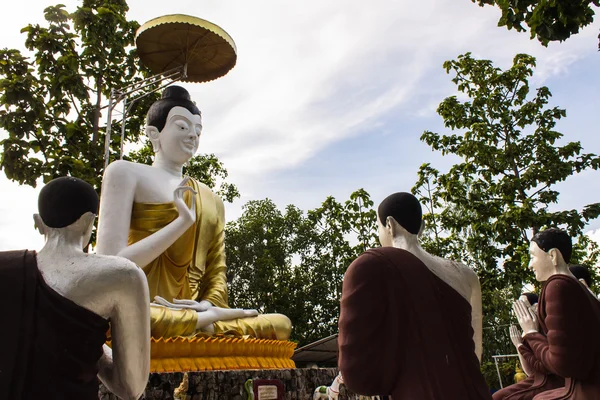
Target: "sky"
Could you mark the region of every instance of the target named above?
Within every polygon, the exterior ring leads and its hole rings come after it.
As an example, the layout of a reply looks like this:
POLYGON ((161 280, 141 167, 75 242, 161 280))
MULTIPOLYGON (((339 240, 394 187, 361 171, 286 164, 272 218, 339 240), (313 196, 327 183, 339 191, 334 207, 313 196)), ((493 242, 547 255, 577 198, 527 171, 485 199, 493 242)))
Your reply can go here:
MULTIPOLYGON (((242 197, 226 207, 227 220, 237 219, 247 201, 270 198, 282 209, 292 203, 304 210, 317 208, 330 194, 343 203, 359 187, 369 192, 376 205, 392 192, 409 191, 416 181, 418 167, 426 161, 445 172, 455 160, 435 153, 418 139, 425 130, 450 134, 435 110, 443 99, 457 92, 441 64, 470 50, 474 57, 493 60, 497 66, 507 69, 516 53, 530 53, 538 59, 531 87, 548 86, 553 94, 551 105, 567 109, 567 118, 559 122, 557 129, 570 141, 581 141, 585 152, 600 153, 597 117, 600 59, 597 49, 598 21, 565 42, 550 44, 547 48, 523 34, 497 27, 500 11, 492 7, 479 7, 469 0, 373 0, 369 1, 341 0, 291 2, 270 0, 219 0, 160 2, 153 0, 130 0, 128 17, 141 23, 161 15, 180 13, 196 16, 217 24, 230 34, 238 46, 238 63, 228 75, 207 84, 184 84, 202 111, 204 127, 199 150, 203 153, 215 153, 229 171, 228 181, 238 186, 242 197)), ((0 173, 0 250, 24 248, 40 249, 44 241, 34 230, 32 216, 37 210, 37 189, 15 184, 0 173)), ((19 30, 30 23, 43 23, 43 9, 53 3, 46 0, 28 0, 26 10, 20 2, 8 2, 0 15, 0 47, 24 49, 25 36, 19 30)), ((598 200, 598 170, 579 174, 556 187, 561 192, 557 209, 579 209, 598 200)), ((585 227, 595 237, 600 238, 600 219, 585 227)), ((73 12, 78 1, 61 0, 73 12)))

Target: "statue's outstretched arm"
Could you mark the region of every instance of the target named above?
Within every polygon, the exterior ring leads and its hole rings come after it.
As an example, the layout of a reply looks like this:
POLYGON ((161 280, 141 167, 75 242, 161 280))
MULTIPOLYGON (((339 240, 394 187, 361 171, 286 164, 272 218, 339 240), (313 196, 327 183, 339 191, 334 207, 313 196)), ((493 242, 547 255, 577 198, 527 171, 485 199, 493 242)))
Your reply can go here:
POLYGON ((188 208, 183 199, 184 192, 189 191, 195 196, 196 192, 187 185, 187 177, 174 192, 174 201, 180 216, 163 228, 149 236, 129 246, 128 239, 136 183, 136 179, 126 162, 117 161, 109 165, 104 175, 103 181, 98 232, 98 254, 121 256, 130 260, 140 267, 146 266, 164 252, 194 223, 196 218, 195 201, 192 201, 192 209, 188 208))
POLYGON ((100 379, 111 392, 124 399, 139 399, 146 387, 150 366, 150 315, 148 299, 149 295, 145 274, 139 269, 127 261, 127 267, 119 271, 119 275, 115 282, 115 306, 110 318, 111 322, 112 349, 104 344, 104 353, 98 364, 99 370, 98 375, 100 379))

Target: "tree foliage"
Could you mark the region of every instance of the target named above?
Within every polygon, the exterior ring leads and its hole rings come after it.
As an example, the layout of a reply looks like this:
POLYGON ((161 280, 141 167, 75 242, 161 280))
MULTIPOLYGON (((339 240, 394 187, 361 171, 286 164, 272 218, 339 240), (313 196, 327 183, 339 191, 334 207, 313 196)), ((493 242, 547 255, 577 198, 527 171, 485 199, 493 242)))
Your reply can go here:
MULTIPOLYGON (((183 174, 194 178, 207 185, 210 189, 214 189, 216 193, 225 201, 230 203, 240 196, 238 189, 235 185, 224 181, 228 177, 228 173, 223 163, 212 153, 210 154, 201 154, 194 157, 183 167, 183 174)), ((131 152, 124 158, 129 161, 151 165, 154 157, 152 146, 148 143, 139 150, 131 152)))
POLYGON ((528 0, 507 1, 503 0, 471 0, 481 6, 490 5, 500 7, 502 14, 497 26, 506 26, 509 30, 514 29, 520 32, 525 30, 524 24, 528 27, 531 33, 531 38, 536 38, 545 46, 552 41, 564 41, 574 34, 578 33, 580 29, 592 23, 595 13, 592 6, 600 7, 600 0, 554 0, 550 1, 528 0))
MULTIPOLYGON (((35 187, 39 177, 46 182, 56 177, 70 175, 86 180, 99 190, 104 166, 104 149, 105 127, 100 123, 111 89, 117 90, 139 81, 149 75, 149 71, 142 66, 133 46, 135 33, 140 24, 126 19, 128 7, 124 0, 84 0, 74 13, 69 13, 62 4, 45 8, 46 26, 29 25, 21 30, 26 34, 25 47, 32 56, 27 58, 17 49, 0 49, 0 127, 8 132, 8 138, 0 142, 3 148, 0 160, 0 167, 9 179, 35 187)), ((228 172, 214 154, 194 157, 184 171, 213 188, 220 184, 218 192, 227 201, 231 201, 240 195, 234 185, 223 182, 228 172)), ((158 93, 148 94, 155 86, 150 86, 140 93, 147 95, 134 103, 126 121, 125 144, 140 142, 146 110, 158 97, 158 93)), ((151 165, 153 153, 148 146, 124 158, 151 165)), ((114 135, 111 150, 112 160, 121 146, 119 135, 114 135)), ((122 121, 113 120, 113 130, 120 132, 122 121)))
MULTIPOLYGON (((104 128, 100 127, 102 104, 113 88, 119 88, 140 80, 145 72, 141 66, 132 46, 138 22, 126 20, 127 4, 121 0, 84 0, 74 13, 69 13, 62 4, 44 9, 47 26, 29 25, 21 30, 26 34, 25 47, 31 54, 30 59, 14 48, 0 50, 0 127, 8 131, 9 137, 1 142, 3 149, 0 165, 9 179, 33 186, 40 177, 46 182, 58 176, 70 175, 79 177, 99 187, 103 169, 104 128)), ((144 117, 134 109, 127 123, 126 142, 138 142, 144 117)), ((137 104, 143 110, 157 97, 149 96, 137 104)), ((117 140, 112 149, 117 150, 120 145, 117 140)))
POLYGON ((444 174, 427 163, 420 167, 414 191, 426 209, 425 218, 427 229, 422 239, 425 248, 435 254, 458 259, 466 263, 476 271, 482 283, 484 323, 484 360, 495 354, 505 354, 513 349, 505 333, 510 320, 510 302, 518 296, 525 282, 534 282, 527 268, 529 239, 544 227, 557 226, 566 229, 573 238, 579 238, 579 251, 573 261, 588 256, 589 239, 582 236, 585 225, 600 214, 600 203, 586 205, 582 210, 556 210, 559 194, 554 185, 586 169, 598 169, 600 159, 594 154, 584 153, 580 142, 566 142, 555 128, 557 121, 566 116, 565 110, 547 105, 552 94, 547 87, 538 88, 532 95, 528 80, 532 76, 536 61, 533 57, 522 54, 516 56, 511 67, 504 71, 496 67, 488 60, 476 60, 468 53, 443 64, 446 71, 455 75, 452 80, 467 99, 463 102, 456 96, 447 97, 437 109, 446 127, 457 133, 442 134, 426 131, 420 138, 435 151, 460 159, 444 174))
POLYGON ((285 314, 293 321, 294 327, 291 337, 302 345, 336 333, 343 274, 351 262, 363 251, 375 245, 375 215, 369 195, 362 189, 357 191, 343 204, 330 197, 318 208, 305 213, 293 205, 287 206, 284 212, 280 211, 270 199, 249 202, 245 205, 243 215, 237 220, 229 223, 226 228, 226 246, 230 302, 233 307, 256 308, 261 312, 276 312, 285 314))

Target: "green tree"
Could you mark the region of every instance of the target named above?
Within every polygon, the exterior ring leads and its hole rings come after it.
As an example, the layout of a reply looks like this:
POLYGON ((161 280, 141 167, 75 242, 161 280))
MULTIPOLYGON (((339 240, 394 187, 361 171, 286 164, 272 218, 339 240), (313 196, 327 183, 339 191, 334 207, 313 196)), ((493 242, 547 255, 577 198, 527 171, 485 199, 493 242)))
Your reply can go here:
MULTIPOLYGON (((8 132, 8 138, 0 142, 3 148, 0 160, 0 167, 9 179, 35 187, 38 179, 43 177, 44 183, 59 176, 72 175, 88 181, 99 191, 104 167, 104 149, 105 127, 101 126, 102 112, 112 89, 118 89, 140 81, 150 73, 142 66, 134 48, 134 35, 140 24, 126 19, 128 7, 124 0, 84 0, 74 13, 69 13, 61 4, 44 9, 47 26, 29 25, 21 30, 26 33, 25 48, 32 53, 31 60, 15 49, 0 49, 0 127, 8 132)), ((185 173, 214 188, 219 184, 218 193, 227 201, 232 201, 240 195, 235 185, 223 182, 228 172, 214 154, 194 157, 185 169, 185 173)), ((147 94, 154 86, 150 86, 141 93, 147 95, 134 103, 126 121, 125 144, 140 142, 146 109, 158 98, 158 93, 147 94)), ((137 162, 151 164, 153 153, 147 146, 124 157, 137 162)), ((120 149, 120 140, 116 134, 111 147, 112 160, 120 149)), ((122 121, 113 120, 114 131, 120 131, 122 121)))
MULTIPOLYGON (((126 19, 127 5, 124 0, 84 0, 74 13, 69 13, 62 4, 44 9, 47 26, 29 25, 21 31, 27 34, 24 47, 32 53, 31 59, 24 56, 17 49, 4 49, 0 51, 0 126, 8 132, 8 138, 2 141, 3 150, 0 165, 9 179, 33 186, 40 177, 46 182, 58 176, 71 175, 79 177, 99 188, 103 169, 104 128, 100 126, 102 103, 109 95, 112 88, 120 88, 140 80, 148 72, 141 67, 133 46, 134 36, 139 24, 126 19)), ((127 121, 126 142, 138 142, 144 117, 138 110, 145 110, 157 96, 148 96, 136 104, 127 121)), ((113 155, 120 145, 117 140, 113 145, 113 155)))
POLYGON ((336 333, 343 274, 353 259, 366 249, 375 245, 375 212, 368 194, 363 190, 358 190, 343 204, 338 202, 332 197, 328 197, 320 207, 305 214, 295 206, 289 205, 282 213, 270 199, 251 201, 245 205, 243 215, 237 220, 229 223, 226 228, 226 246, 230 303, 233 307, 256 308, 263 312, 276 312, 285 314, 293 321, 294 327, 291 338, 303 345, 327 336, 336 333))
POLYGON ((425 220, 428 226, 423 238, 424 247, 432 253, 459 259, 477 271, 482 285, 484 324, 484 360, 489 361, 492 354, 505 354, 513 349, 505 332, 510 321, 510 304, 518 295, 524 283, 534 281, 527 268, 529 239, 539 230, 549 226, 559 226, 581 241, 580 256, 585 257, 586 239, 582 237, 584 226, 600 214, 600 203, 589 204, 581 210, 552 211, 560 195, 553 186, 586 169, 598 169, 600 160, 595 154, 583 153, 580 142, 558 142, 564 136, 555 130, 556 122, 567 115, 564 109, 548 106, 551 93, 547 87, 538 88, 531 96, 529 81, 536 63, 533 57, 522 54, 516 56, 511 67, 504 71, 494 67, 491 61, 473 59, 469 53, 443 64, 446 71, 455 75, 452 80, 468 99, 462 102, 455 96, 448 97, 438 107, 438 114, 443 118, 445 126, 458 132, 446 135, 426 131, 420 139, 443 155, 453 155, 461 160, 443 174, 429 164, 422 165, 418 174, 419 178, 413 190, 426 208, 425 220))
MULTIPOLYGON (((194 157, 183 167, 183 174, 192 177, 205 184, 211 189, 215 189, 215 192, 225 201, 230 203, 240 196, 238 189, 235 185, 224 181, 228 177, 228 173, 223 163, 213 153, 208 154, 201 154, 194 157)), ((154 155, 151 145, 148 143, 138 151, 131 152, 123 158, 129 161, 151 165, 153 161, 154 155)))
POLYGON ((509 30, 514 29, 520 32, 525 31, 524 23, 531 31, 531 39, 536 38, 545 46, 552 41, 564 41, 574 34, 578 33, 580 29, 592 23, 595 13, 592 6, 600 7, 600 0, 554 0, 550 1, 528 0, 511 1, 501 0, 470 0, 482 6, 489 5, 500 7, 502 14, 497 26, 506 26, 509 30))

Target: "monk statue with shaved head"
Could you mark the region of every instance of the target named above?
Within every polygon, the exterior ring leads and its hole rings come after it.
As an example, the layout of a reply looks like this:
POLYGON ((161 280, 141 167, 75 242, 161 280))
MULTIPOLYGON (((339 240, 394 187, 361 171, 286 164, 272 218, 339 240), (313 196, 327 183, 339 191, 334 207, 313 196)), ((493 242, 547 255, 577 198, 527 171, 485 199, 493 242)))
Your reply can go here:
POLYGON ((378 221, 379 239, 382 247, 366 251, 350 265, 344 276, 339 323, 339 366, 344 382, 349 389, 361 395, 391 395, 393 399, 446 400, 478 400, 491 399, 491 394, 480 371, 482 327, 481 314, 481 290, 477 275, 463 264, 428 254, 419 244, 418 235, 422 227, 422 212, 420 202, 410 193, 395 193, 386 198, 378 207, 378 221))
POLYGON ((114 393, 123 399, 138 399, 145 389, 150 368, 150 337, 148 291, 145 275, 134 263, 124 258, 83 253, 89 241, 98 209, 99 198, 92 186, 78 178, 64 177, 52 181, 40 190, 38 205, 40 214, 34 215, 35 224, 47 241, 40 252, 23 250, 0 252, 0 310, 3 320, 0 330, 0 400, 38 399, 61 400, 67 399, 90 400, 98 398, 98 378, 114 393), (109 321, 112 332, 112 348, 105 345, 109 321))

